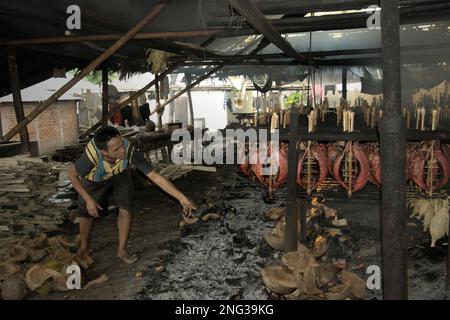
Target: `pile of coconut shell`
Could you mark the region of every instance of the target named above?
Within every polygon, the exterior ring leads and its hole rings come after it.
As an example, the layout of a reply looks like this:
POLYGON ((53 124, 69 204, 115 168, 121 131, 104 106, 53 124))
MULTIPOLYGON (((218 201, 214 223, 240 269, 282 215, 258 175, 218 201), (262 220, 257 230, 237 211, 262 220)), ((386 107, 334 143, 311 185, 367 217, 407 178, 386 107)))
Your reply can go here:
POLYGON ((73 265, 79 266, 81 270, 85 270, 93 263, 86 258, 82 258, 75 254, 79 244, 78 237, 72 240, 62 235, 49 238, 44 232, 39 236, 32 239, 25 239, 13 241, 9 246, 3 247, 2 258, 0 264, 0 269, 1 297, 6 300, 20 300, 32 294, 46 295, 53 291, 68 291, 67 282, 68 275, 66 272, 68 266, 73 265))
MULTIPOLYGON (((310 249, 299 242, 297 251, 283 254, 280 263, 267 266, 261 271, 262 278, 270 297, 275 299, 282 298, 294 300, 299 299, 325 299, 334 300, 357 299, 365 299, 367 295, 366 282, 356 274, 345 269, 345 264, 331 261, 327 256, 328 246, 327 241, 328 237, 335 237, 341 234, 339 228, 322 228, 322 235, 316 237, 310 249)), ((277 221, 274 230, 263 235, 264 240, 274 249, 280 251, 284 251, 284 244, 285 220, 284 216, 285 208, 272 208, 265 213, 268 219, 277 221)), ((307 213, 307 223, 311 223, 319 214, 332 219, 334 226, 346 226, 344 219, 338 219, 336 210, 317 203, 307 213)), ((309 234, 314 234, 314 230, 308 230, 309 234)))

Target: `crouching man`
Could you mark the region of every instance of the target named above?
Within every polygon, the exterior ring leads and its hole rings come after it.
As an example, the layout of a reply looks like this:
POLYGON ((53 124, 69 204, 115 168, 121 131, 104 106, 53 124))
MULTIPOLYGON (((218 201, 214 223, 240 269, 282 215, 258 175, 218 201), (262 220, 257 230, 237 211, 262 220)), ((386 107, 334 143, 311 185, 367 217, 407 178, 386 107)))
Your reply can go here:
POLYGON ((78 205, 80 212, 80 229, 81 243, 78 255, 84 260, 88 262, 92 261, 88 254, 89 248, 89 240, 94 218, 98 218, 104 209, 100 205, 112 192, 116 205, 119 209, 118 218, 119 245, 117 255, 122 261, 128 264, 134 263, 138 259, 136 255, 128 255, 127 246, 132 220, 133 185, 129 169, 135 168, 148 177, 151 181, 180 202, 185 216, 191 216, 192 210, 196 210, 195 204, 191 201, 170 182, 155 171, 152 166, 144 157, 142 152, 131 144, 128 140, 122 137, 116 128, 108 126, 99 130, 88 144, 80 158, 70 166, 69 173, 70 181, 79 195, 78 205))

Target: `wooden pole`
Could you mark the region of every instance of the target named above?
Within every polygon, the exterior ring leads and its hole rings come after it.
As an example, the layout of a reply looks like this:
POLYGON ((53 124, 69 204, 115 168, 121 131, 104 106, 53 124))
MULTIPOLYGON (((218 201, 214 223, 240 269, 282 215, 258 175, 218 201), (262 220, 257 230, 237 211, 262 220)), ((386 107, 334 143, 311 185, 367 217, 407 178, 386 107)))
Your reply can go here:
POLYGON ((4 136, 4 140, 8 141, 25 127, 29 123, 33 120, 43 111, 77 83, 108 58, 122 47, 135 35, 159 14, 169 2, 171 0, 159 0, 139 23, 131 29, 125 34, 109 48, 101 54, 73 78, 57 91, 48 99, 33 110, 30 114, 4 136))
MULTIPOLYGON (((297 149, 298 137, 298 114, 299 116, 298 108, 293 106, 290 112, 289 144, 288 149, 288 167, 287 190, 286 216, 285 241, 285 252, 295 251, 297 248, 297 220, 298 222, 299 201, 297 201, 297 188, 296 183, 298 160, 299 157, 297 149)), ((306 227, 302 224, 300 228, 304 229, 306 227)))
POLYGON ((107 126, 108 122, 108 112, 109 114, 108 105, 108 94, 109 96, 108 89, 108 70, 107 66, 103 66, 102 69, 102 126, 103 128, 107 126))
MULTIPOLYGON (((130 102, 138 97, 143 94, 157 82, 161 80, 165 76, 175 70, 179 65, 180 64, 175 64, 162 73, 148 84, 138 91, 132 95, 127 99, 113 108, 109 113, 108 118, 112 116, 130 103, 130 102)), ((101 126, 101 121, 98 121, 98 122, 80 136, 80 139, 87 137, 91 133, 101 126)))
MULTIPOLYGON (((160 104, 160 89, 159 82, 158 80, 155 84, 155 98, 157 106, 161 105, 160 104)), ((157 126, 158 130, 161 130, 162 128, 162 116, 163 110, 159 109, 158 111, 157 109, 157 126)), ((158 75, 159 74, 155 74, 156 78, 158 75)))
MULTIPOLYGON (((75 43, 82 42, 107 41, 112 41, 120 39, 122 35, 118 34, 109 34, 105 35, 97 35, 75 36, 52 37, 40 38, 23 39, 0 42, 0 46, 7 46, 11 45, 15 46, 28 45, 53 44, 75 43)), ((140 40, 163 39, 175 38, 177 39, 181 38, 204 37, 212 36, 225 30, 219 29, 214 30, 186 31, 156 32, 148 32, 138 33, 129 40, 140 40)))
POLYGON ((170 103, 198 84, 205 79, 222 68, 225 64, 222 63, 209 71, 209 72, 197 79, 192 83, 184 89, 180 91, 175 95, 171 98, 166 101, 161 105, 157 105, 157 106, 154 111, 151 112, 151 114, 154 114, 158 109, 163 108, 168 104, 170 103))
POLYGON ((380 152, 382 177, 381 194, 381 205, 383 292, 383 298, 387 300, 408 299, 407 253, 406 202, 406 174, 405 170, 406 162, 406 125, 401 113, 401 94, 400 43, 399 0, 381 0, 381 19, 383 78, 383 116, 379 121, 378 126, 380 141, 380 152))
MULTIPOLYGON (((10 81, 11 85, 11 89, 13 97, 13 102, 17 123, 20 123, 25 117, 22 99, 20 89, 20 83, 17 65, 16 48, 12 46, 7 46, 8 56, 8 61, 10 81)), ((31 152, 31 145, 28 130, 26 125, 20 131, 20 137, 21 143, 23 150, 31 152)))
POLYGON ((346 100, 347 100, 347 91, 348 93, 347 87, 348 89, 347 82, 347 71, 348 71, 347 67, 343 67, 342 70, 342 98, 346 100))
MULTIPOLYGON (((194 119, 193 104, 191 94, 191 89, 187 90, 188 103, 190 118, 190 126, 193 127, 194 127, 194 119)), ((191 85, 191 81, 190 76, 189 74, 185 74, 186 83, 188 87, 191 85)))
POLYGON ((241 15, 245 17, 249 24, 258 32, 262 34, 276 46, 282 50, 286 54, 304 64, 308 64, 306 57, 296 51, 288 41, 284 39, 278 31, 273 26, 267 19, 256 5, 250 0, 239 0, 241 1, 228 0, 229 4, 239 11, 241 15))

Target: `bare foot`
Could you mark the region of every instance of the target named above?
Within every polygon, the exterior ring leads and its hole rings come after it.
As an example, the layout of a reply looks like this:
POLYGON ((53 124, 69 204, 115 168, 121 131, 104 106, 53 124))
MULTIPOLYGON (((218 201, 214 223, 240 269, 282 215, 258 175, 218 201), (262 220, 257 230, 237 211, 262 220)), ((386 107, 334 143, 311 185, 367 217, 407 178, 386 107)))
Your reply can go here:
POLYGON ((79 258, 85 263, 89 266, 93 264, 94 262, 94 260, 90 257, 87 252, 83 250, 79 250, 77 253, 77 257, 79 258))
POLYGON ((135 263, 138 259, 137 255, 134 254, 130 255, 129 256, 127 252, 119 252, 117 255, 117 257, 125 263, 127 264, 131 264, 135 263))

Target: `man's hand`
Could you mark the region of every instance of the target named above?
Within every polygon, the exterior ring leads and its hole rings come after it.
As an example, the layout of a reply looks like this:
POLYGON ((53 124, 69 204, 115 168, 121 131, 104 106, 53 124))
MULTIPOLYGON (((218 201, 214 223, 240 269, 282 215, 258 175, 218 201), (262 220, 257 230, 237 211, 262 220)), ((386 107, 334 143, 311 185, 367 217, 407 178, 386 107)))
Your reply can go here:
POLYGON ((180 201, 180 203, 183 209, 183 215, 186 217, 191 217, 192 215, 192 210, 197 210, 197 208, 195 204, 189 199, 185 197, 183 197, 180 201))
POLYGON ((99 217, 98 210, 103 210, 101 206, 92 198, 91 198, 87 201, 86 202, 86 207, 89 214, 94 217, 97 218, 99 217))

